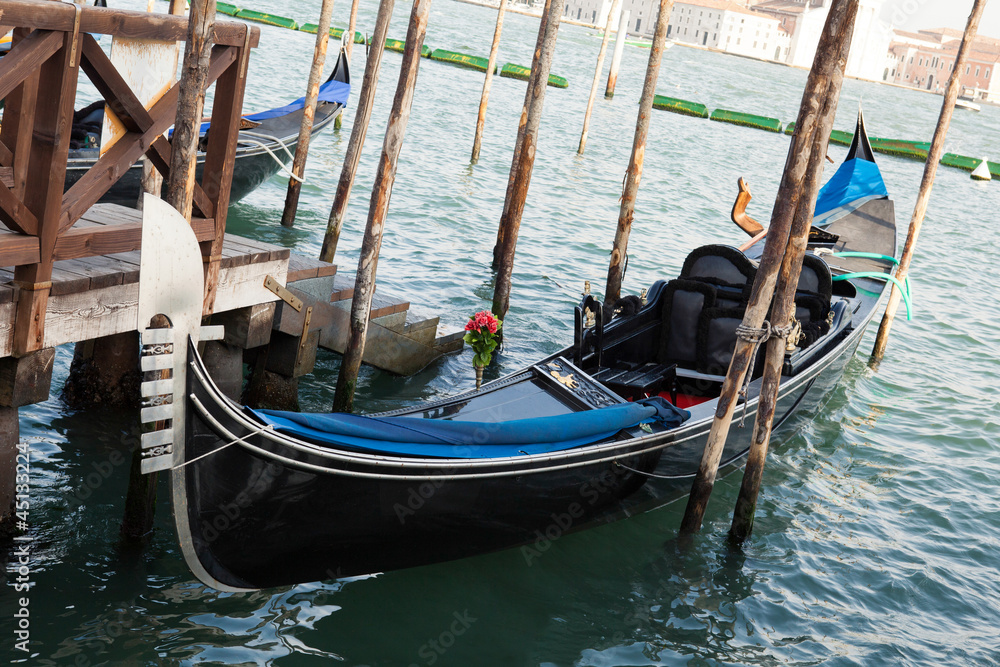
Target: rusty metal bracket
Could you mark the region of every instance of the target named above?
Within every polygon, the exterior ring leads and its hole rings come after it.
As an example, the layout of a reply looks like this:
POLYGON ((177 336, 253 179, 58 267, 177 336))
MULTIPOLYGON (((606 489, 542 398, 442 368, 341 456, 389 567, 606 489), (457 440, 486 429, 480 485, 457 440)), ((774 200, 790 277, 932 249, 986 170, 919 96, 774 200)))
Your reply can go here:
MULTIPOLYGON (((272 276, 267 275, 264 282, 264 287, 273 293, 297 312, 301 312, 303 307, 303 302, 282 285, 272 276)), ((311 307, 308 312, 311 313, 311 307)))
POLYGON ((300 341, 300 350, 305 349, 310 326, 313 306, 307 307, 305 312, 302 331, 300 341))

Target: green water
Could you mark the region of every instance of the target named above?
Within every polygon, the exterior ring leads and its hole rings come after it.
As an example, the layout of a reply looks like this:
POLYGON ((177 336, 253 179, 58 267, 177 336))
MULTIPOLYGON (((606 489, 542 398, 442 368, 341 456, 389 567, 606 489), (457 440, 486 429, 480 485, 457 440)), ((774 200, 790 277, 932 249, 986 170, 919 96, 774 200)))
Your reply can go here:
MULTIPOLYGON (((940 169, 914 265, 915 320, 897 319, 886 362, 873 374, 859 355, 822 410, 796 436, 776 444, 766 470, 754 537, 738 556, 724 546, 739 477, 718 484, 702 531, 689 551, 676 548, 679 505, 557 540, 530 562, 517 550, 391 574, 249 594, 219 594, 191 577, 176 546, 166 500, 160 500, 155 538, 143 553, 122 552, 116 545, 127 471, 114 453, 135 443, 135 416, 68 411, 57 398, 21 410, 22 441, 31 447, 31 655, 14 650, 12 576, 0 598, 2 658, 44 665, 555 665, 986 665, 1000 663, 999 500, 994 486, 1000 472, 1000 336, 997 332, 1000 183, 974 183, 962 170, 940 169)), ((456 329, 492 296, 489 265, 525 83, 495 78, 480 164, 468 165, 482 74, 423 60, 389 214, 377 283, 456 329)), ((552 71, 570 79, 568 90, 548 89, 535 170, 521 230, 505 349, 490 374, 508 372, 569 343, 571 307, 584 279, 603 286, 648 49, 627 48, 614 101, 597 100, 585 156, 574 153, 599 42, 588 29, 563 26, 552 71)), ((786 136, 654 111, 624 288, 630 293, 678 270, 686 250, 698 244, 744 240, 728 216, 738 176, 748 178, 755 196, 749 212, 762 220, 768 217, 788 145, 786 136)), ((665 54, 657 93, 793 121, 806 75, 799 70, 677 47, 665 54)), ((340 133, 329 131, 314 140, 296 228, 279 227, 286 182, 277 177, 232 210, 229 230, 317 254, 353 118, 350 112, 340 133)), ((872 135, 930 140, 941 98, 849 79, 845 84, 836 127, 850 131, 861 98, 872 135)), ((260 110, 302 95, 314 36, 262 26, 261 44, 251 63, 247 109, 260 110)), ((415 377, 403 379, 365 370, 358 402, 363 410, 397 407, 471 387, 470 353, 444 359, 415 377)), ((386 52, 374 119, 337 261, 352 272, 400 57, 386 52)), ((486 56, 495 15, 489 10, 448 0, 434 0, 426 44, 486 56)), ((1000 156, 999 109, 985 106, 981 113, 956 112, 946 150, 995 160, 1000 156)), ((880 155, 879 162, 905 228, 921 176, 922 164, 880 155)), ((538 22, 528 16, 507 15, 500 61, 528 64, 538 22)), ((322 352, 315 375, 303 383, 303 401, 310 410, 329 408, 338 360, 322 352)), ((256 2, 250 7, 308 22, 318 16, 318 2, 256 2)), ((58 396, 73 351, 58 351, 53 395, 58 396)), ((358 28, 371 32, 376 3, 363 2, 358 28)), ((408 7, 398 6, 390 37, 404 36, 408 7)), ((336 8, 335 22, 345 22, 348 2, 336 8)), ((839 163, 846 149, 831 145, 830 156, 839 163)), ((360 80, 364 54, 356 50, 355 72, 360 80)))

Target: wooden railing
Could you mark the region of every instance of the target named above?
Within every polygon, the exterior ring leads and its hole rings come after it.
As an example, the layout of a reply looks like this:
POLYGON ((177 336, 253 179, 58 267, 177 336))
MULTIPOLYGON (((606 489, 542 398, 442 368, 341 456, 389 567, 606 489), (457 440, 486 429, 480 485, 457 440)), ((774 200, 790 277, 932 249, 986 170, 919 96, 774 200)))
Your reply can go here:
MULTIPOLYGON (((14 27, 12 49, 0 61, 0 99, 7 99, 0 134, 0 220, 10 231, 0 231, 0 266, 14 266, 14 281, 19 293, 14 325, 13 352, 18 357, 43 347, 45 317, 54 261, 138 250, 141 237, 141 223, 74 228, 74 224, 145 154, 166 180, 169 176, 171 146, 164 134, 175 121, 179 84, 175 84, 147 111, 92 35, 96 34, 183 42, 187 35, 187 20, 183 17, 87 7, 44 0, 0 0, 0 16, 4 25, 14 27), (79 71, 83 70, 127 131, 68 191, 64 189, 79 71)), ((259 30, 237 22, 217 22, 214 29, 213 45, 206 87, 216 84, 202 180, 195 188, 193 225, 206 263, 206 312, 211 312, 217 282, 250 49, 257 46, 259 30)))

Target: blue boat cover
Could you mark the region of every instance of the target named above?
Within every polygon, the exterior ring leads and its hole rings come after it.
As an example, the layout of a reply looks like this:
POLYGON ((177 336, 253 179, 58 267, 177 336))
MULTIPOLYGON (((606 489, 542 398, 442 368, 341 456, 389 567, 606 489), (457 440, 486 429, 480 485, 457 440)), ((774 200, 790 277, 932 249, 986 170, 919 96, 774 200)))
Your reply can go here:
POLYGON ((279 432, 309 441, 369 453, 465 459, 496 458, 561 451, 598 442, 613 436, 621 430, 656 420, 669 429, 678 426, 690 418, 690 412, 678 408, 658 396, 636 402, 562 415, 491 423, 396 417, 379 418, 340 413, 315 414, 264 410, 249 410, 256 417, 279 432))
MULTIPOLYGON (((339 103, 346 106, 348 101, 351 87, 348 83, 333 80, 329 80, 320 86, 318 102, 339 103)), ((244 116, 246 119, 258 122, 284 115, 300 110, 305 107, 305 98, 302 97, 284 106, 244 116)), ((204 135, 210 126, 210 121, 200 125, 200 134, 204 135)))
POLYGON ((818 196, 815 208, 814 215, 818 216, 844 205, 865 197, 886 197, 888 193, 877 165, 873 162, 858 158, 843 162, 834 175, 823 187, 818 196))
MULTIPOLYGON (((350 92, 350 84, 334 80, 330 80, 321 85, 319 92, 318 102, 339 103, 346 106, 350 92)), ((285 106, 245 116, 248 120, 260 121, 288 114, 305 107, 305 98, 302 97, 285 106)))

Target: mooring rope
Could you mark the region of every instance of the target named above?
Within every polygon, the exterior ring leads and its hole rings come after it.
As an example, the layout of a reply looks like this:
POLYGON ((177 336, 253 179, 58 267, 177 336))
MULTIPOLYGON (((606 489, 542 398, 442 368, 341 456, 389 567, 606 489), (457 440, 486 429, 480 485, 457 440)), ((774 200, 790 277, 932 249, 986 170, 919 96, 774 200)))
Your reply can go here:
POLYGON ((294 157, 284 142, 280 139, 276 137, 242 130, 238 133, 242 136, 238 141, 255 145, 265 150, 279 166, 282 171, 292 179, 304 184, 305 180, 295 175, 265 143, 253 137, 261 137, 272 141, 278 143, 290 159, 294 160, 294 157), (243 137, 248 134, 250 138, 243 137))
POLYGON ((219 452, 233 445, 244 441, 253 436, 261 433, 267 430, 273 430, 273 425, 268 424, 251 432, 246 435, 231 441, 219 447, 183 463, 177 466, 172 467, 171 470, 177 470, 208 456, 219 452))
POLYGON ((752 380, 758 350, 760 345, 771 338, 787 339, 795 329, 797 323, 793 318, 787 325, 779 327, 771 325, 768 320, 764 320, 760 329, 741 324, 736 327, 736 334, 738 338, 751 344, 751 354, 748 369, 742 386, 739 392, 739 396, 743 401, 743 410, 738 427, 743 428, 747 409, 749 386, 752 380))

